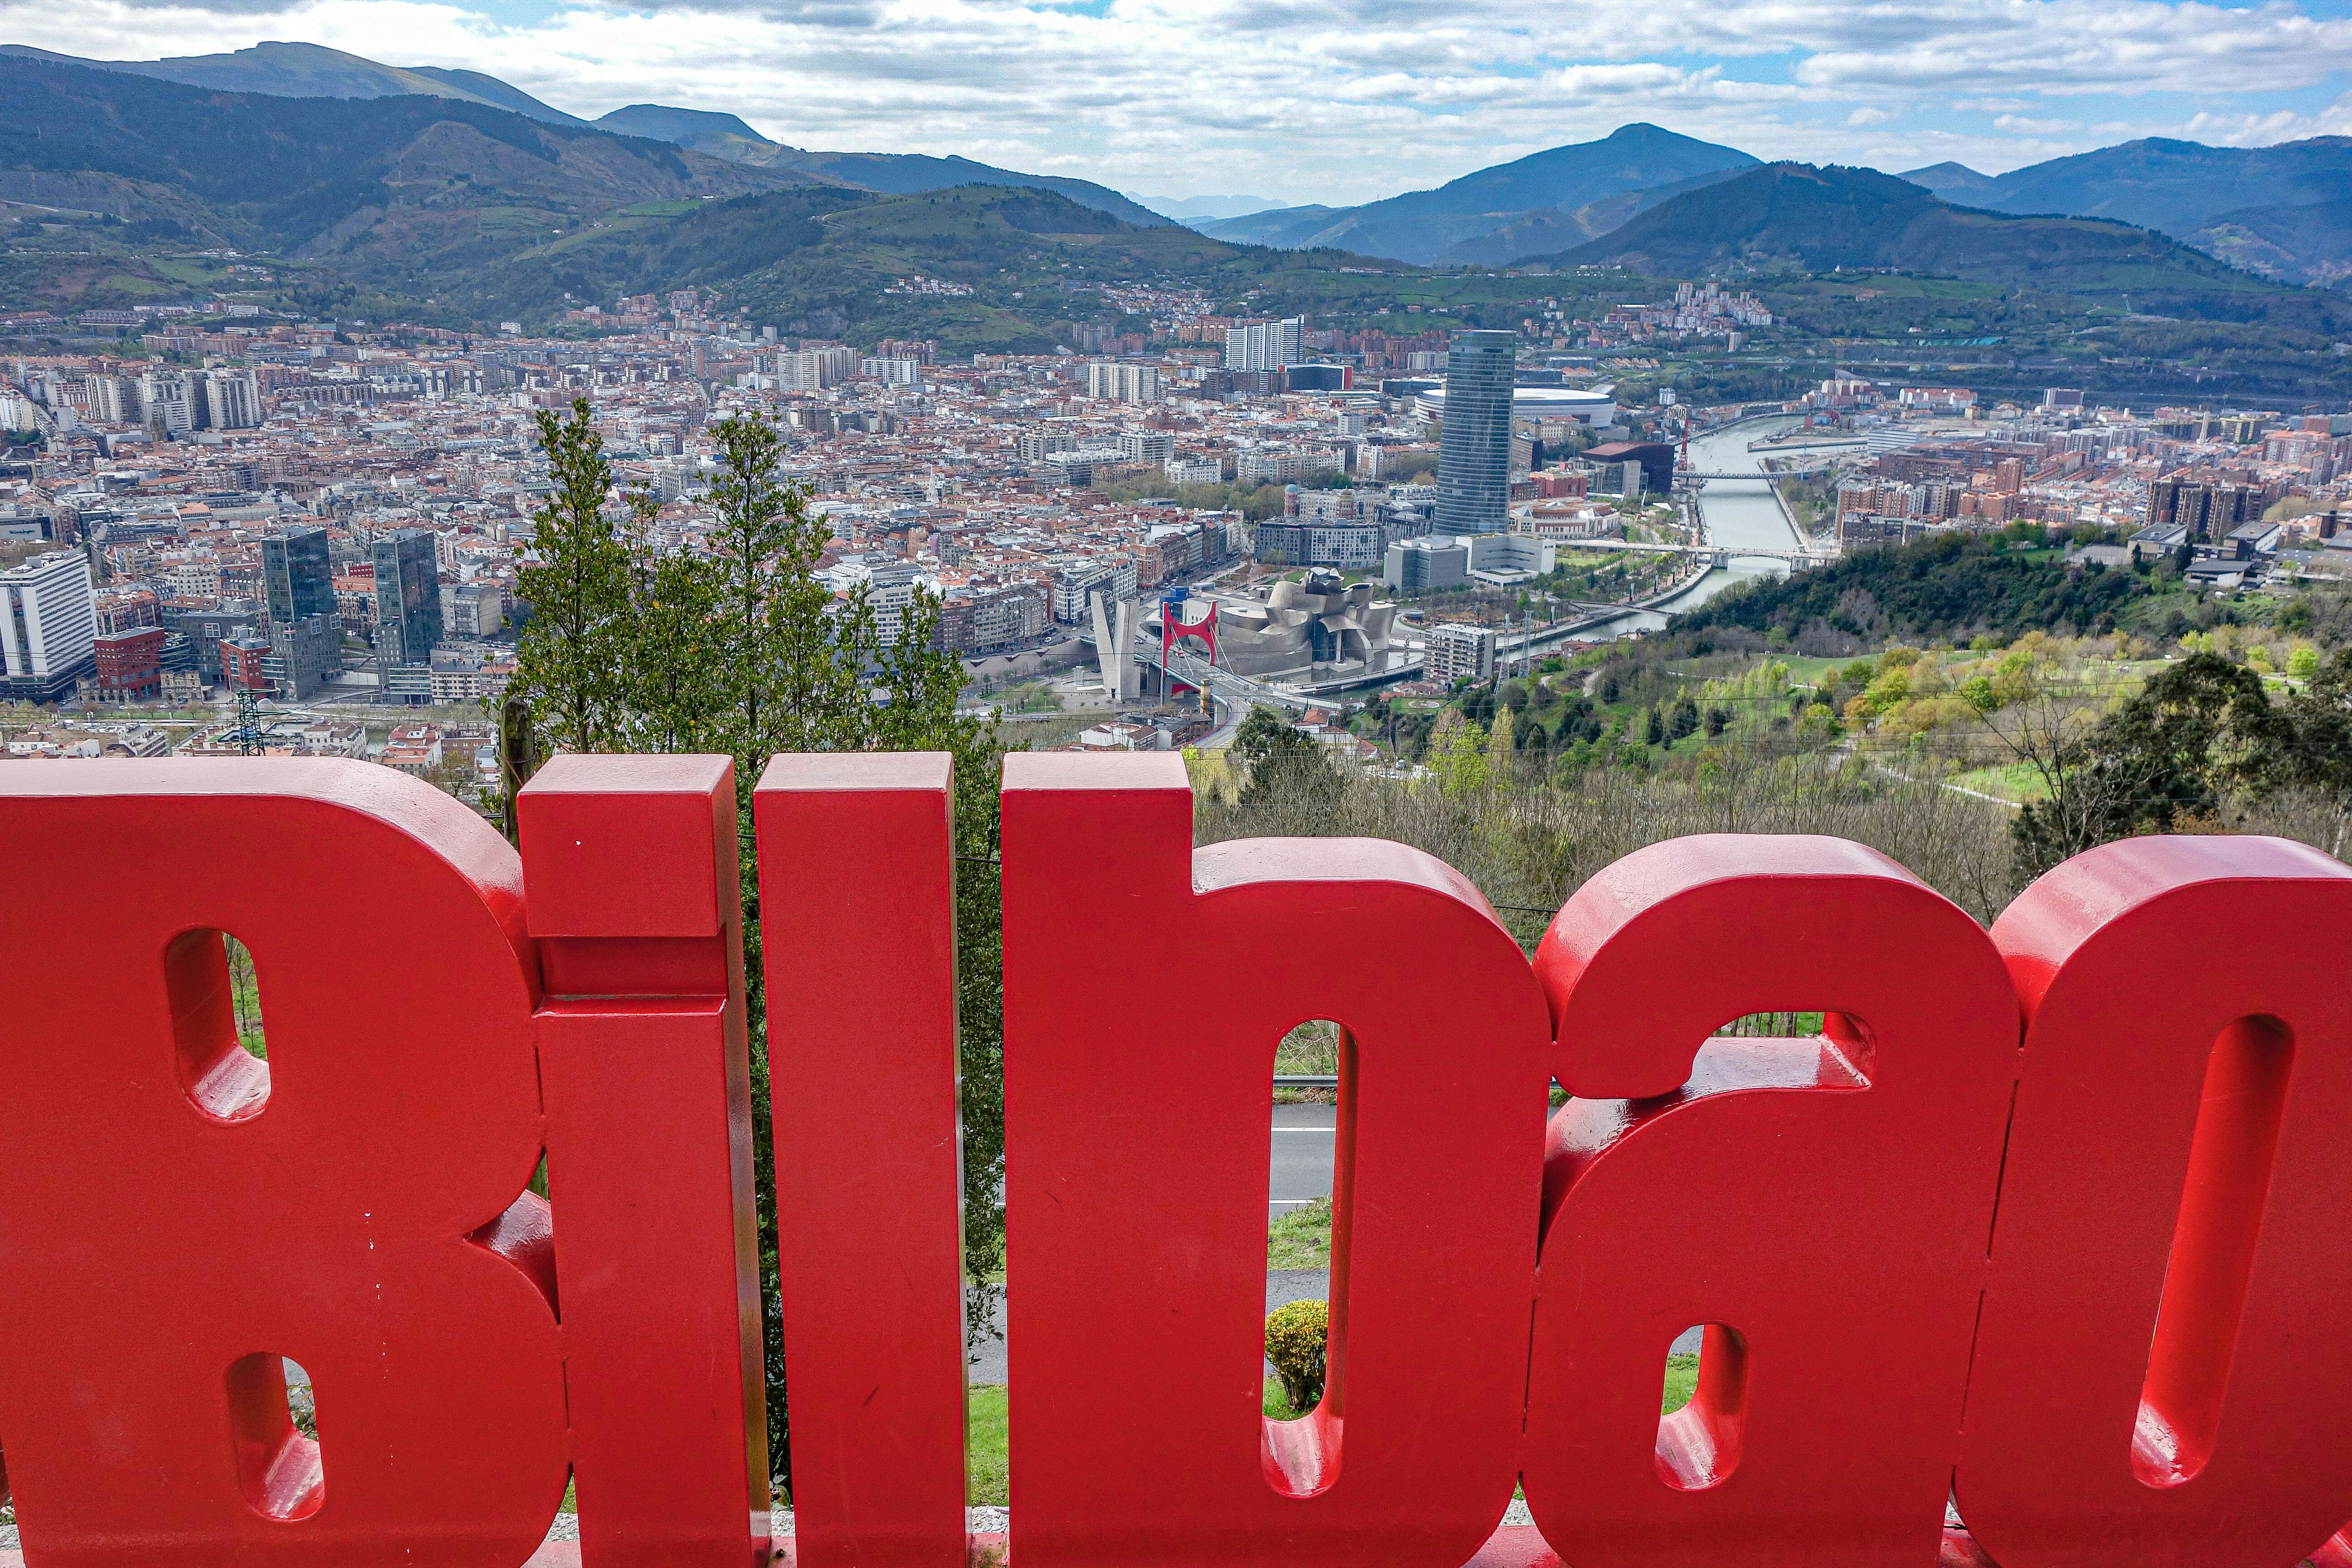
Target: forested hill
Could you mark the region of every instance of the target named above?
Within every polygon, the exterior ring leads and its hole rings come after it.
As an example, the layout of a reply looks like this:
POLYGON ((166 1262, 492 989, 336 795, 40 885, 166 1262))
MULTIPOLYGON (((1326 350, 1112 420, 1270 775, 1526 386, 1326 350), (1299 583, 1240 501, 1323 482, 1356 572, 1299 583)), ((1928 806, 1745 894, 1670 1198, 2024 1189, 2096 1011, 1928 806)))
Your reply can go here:
POLYGON ((2005 641, 2036 629, 2065 635, 2101 635, 2112 630, 2133 599, 2147 593, 2146 580, 2133 573, 2070 565, 2051 550, 2015 551, 2007 534, 1946 531, 1904 545, 1864 550, 1827 565, 1756 582, 1720 595, 1675 622, 1677 634, 1736 627, 1766 634, 1778 630, 1795 639, 1825 631, 1873 643, 1892 639, 1927 643, 1963 643, 1981 633, 2005 641))
POLYGON ((12 108, 0 121, 0 195, 125 217, 182 221, 196 237, 292 254, 351 251, 379 237, 412 266, 453 239, 471 243, 484 227, 545 234, 551 224, 643 201, 744 194, 817 182, 805 173, 755 169, 654 141, 535 121, 492 105, 442 97, 298 98, 223 91, 24 58, 0 58, 0 95, 12 108))
POLYGON ((484 318, 541 318, 561 309, 565 299, 604 299, 670 287, 723 285, 730 300, 764 319, 789 325, 821 314, 835 323, 824 331, 938 339, 944 352, 1054 352, 1054 321, 1078 305, 1056 283, 1072 278, 1190 277, 1241 289, 1268 253, 1246 251, 1172 225, 1140 229, 1048 191, 979 184, 945 191, 888 195, 820 186, 616 217, 449 279, 444 302, 484 318), (894 281, 918 273, 961 287, 962 293, 918 295, 890 291, 894 281))
POLYGON ((2104 219, 2019 216, 1955 206, 1911 182, 1864 169, 1780 163, 1756 169, 1667 200, 1601 238, 1548 258, 1557 266, 1605 265, 1665 277, 1759 276, 1775 273, 1887 270, 1938 276, 2113 303, 2129 310, 2205 320, 2254 321, 2331 330, 2352 328, 2352 303, 2340 295, 2278 284, 2247 274, 2151 230, 2104 219))

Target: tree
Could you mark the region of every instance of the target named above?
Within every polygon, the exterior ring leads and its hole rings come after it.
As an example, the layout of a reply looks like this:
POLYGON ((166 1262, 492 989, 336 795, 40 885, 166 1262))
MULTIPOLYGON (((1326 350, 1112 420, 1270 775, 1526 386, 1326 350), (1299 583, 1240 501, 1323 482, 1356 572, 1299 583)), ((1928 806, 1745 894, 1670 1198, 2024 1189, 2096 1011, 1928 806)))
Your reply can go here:
POLYGON ((575 400, 569 421, 546 409, 537 415, 541 443, 549 463, 551 494, 534 514, 531 555, 519 575, 518 594, 533 610, 519 641, 515 689, 530 703, 545 754, 558 749, 583 752, 610 751, 622 738, 621 660, 632 589, 629 546, 604 510, 614 477, 584 398, 575 400))
POLYGON ((2323 662, 2315 661, 2302 689, 2288 695, 2281 716, 2280 742, 2273 754, 2271 772, 2263 783, 2266 789, 2305 789, 2320 796, 2336 819, 2328 852, 2340 858, 2352 814, 2352 648, 2340 648, 2323 662))
POLYGON ((520 647, 516 689, 526 694, 542 750, 721 752, 734 758, 754 1103, 752 1121, 764 1312, 772 1464, 785 1474, 789 1462, 765 1041, 766 998, 751 812, 752 792, 769 758, 780 752, 919 750, 949 752, 955 760, 956 903, 967 1275, 979 1282, 1003 1265, 1002 938, 995 870, 1002 747, 992 725, 958 712, 962 665, 938 642, 939 601, 919 592, 888 638, 862 589, 842 604, 811 574, 829 532, 782 472, 782 437, 772 421, 750 416, 723 419, 713 430, 721 461, 706 552, 657 551, 652 539, 653 502, 633 498, 625 531, 606 511, 612 472, 582 400, 567 422, 544 414, 539 423, 555 490, 538 516, 537 561, 522 576, 522 595, 535 612, 520 647))
POLYGON ((2211 652, 2198 652, 2151 679, 2141 691, 2076 739, 2058 739, 2032 758, 2049 789, 2045 798, 2024 806, 2012 826, 2019 879, 2030 879, 2074 854, 2105 842, 2140 833, 2173 831, 2179 824, 2215 816, 2230 788, 2265 785, 2282 729, 2257 673, 2211 652))
POLYGON ((1343 784, 1340 776, 1318 743, 1292 726, 1271 708, 1255 706, 1237 730, 1232 747, 1233 760, 1243 763, 1247 777, 1236 798, 1244 806, 1326 803, 1335 799, 1343 784))

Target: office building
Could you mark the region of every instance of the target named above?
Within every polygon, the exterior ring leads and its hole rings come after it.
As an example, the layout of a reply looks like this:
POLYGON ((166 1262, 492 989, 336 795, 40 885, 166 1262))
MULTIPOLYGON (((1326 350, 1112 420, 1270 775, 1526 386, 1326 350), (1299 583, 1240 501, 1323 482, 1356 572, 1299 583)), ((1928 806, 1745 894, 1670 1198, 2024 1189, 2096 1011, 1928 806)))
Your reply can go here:
POLYGON ((5 689, 14 700, 38 702, 58 701, 74 690, 76 678, 94 669, 96 627, 95 596, 89 561, 77 551, 57 551, 42 553, 0 574, 0 654, 5 656, 5 689))
POLYGON ((266 609, 271 625, 288 624, 314 616, 332 616, 336 612, 328 531, 324 526, 304 525, 286 529, 260 540, 266 609))
POLYGON ((263 663, 274 693, 280 700, 305 700, 326 687, 341 668, 340 619, 332 616, 310 616, 290 623, 273 622, 268 635, 269 651, 263 663))
POLYGON ((1241 323, 1227 329, 1224 366, 1228 371, 1275 372, 1304 362, 1302 343, 1306 322, 1303 316, 1276 321, 1241 323))
POLYGON ((227 598, 216 607, 164 606, 161 612, 160 622, 166 629, 184 636, 192 653, 193 666, 206 684, 219 684, 223 679, 220 645, 226 640, 246 634, 258 635, 262 616, 259 605, 249 599, 227 598))
POLYGON ((1470 549, 1460 540, 1448 536, 1437 535, 1408 539, 1389 545, 1385 555, 1383 582, 1391 591, 1414 594, 1460 585, 1468 579, 1470 549))
POLYGON ((288 529, 260 541, 269 655, 264 664, 277 696, 285 700, 305 700, 327 685, 340 668, 341 626, 334 597, 327 529, 310 524, 288 529))
POLYGON ((160 626, 148 626, 97 636, 94 640, 95 697, 103 701, 123 702, 152 699, 160 694, 163 670, 162 658, 168 635, 160 626))
POLYGON ((430 530, 409 528, 380 534, 372 544, 376 601, 376 651, 380 683, 387 693, 406 689, 392 678, 402 666, 428 671, 417 691, 429 699, 429 655, 443 636, 435 535, 430 530))
POLYGON ((1515 387, 1517 336, 1507 331, 1468 331, 1454 334, 1449 349, 1438 476, 1437 525, 1439 532, 1457 535, 1502 531, 1507 525, 1512 405, 1515 387))

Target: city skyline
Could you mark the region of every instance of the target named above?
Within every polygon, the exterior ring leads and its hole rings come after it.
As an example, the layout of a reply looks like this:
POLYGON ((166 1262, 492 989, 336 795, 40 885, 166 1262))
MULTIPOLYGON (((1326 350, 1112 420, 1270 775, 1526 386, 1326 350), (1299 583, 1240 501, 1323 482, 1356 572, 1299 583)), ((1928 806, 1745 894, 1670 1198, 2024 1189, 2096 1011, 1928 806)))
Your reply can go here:
POLYGON ((1435 26, 1373 0, 1270 9, 1171 7, 1160 0, 1112 0, 1073 6, 866 3, 758 11, 719 4, 658 12, 539 0, 105 0, 69 10, 5 0, 0 34, 16 42, 94 58, 159 57, 217 52, 278 39, 319 43, 392 63, 481 69, 585 118, 646 100, 740 114, 763 133, 796 146, 838 151, 949 153, 1175 200, 1244 192, 1284 202, 1354 203, 1440 184, 1467 171, 1643 121, 1769 158, 1865 164, 1895 172, 1952 159, 1990 173, 2146 135, 2245 146, 2352 131, 2352 0, 2222 5, 2183 0, 2028 0, 1990 7, 1916 0, 1864 13, 1827 5, 1649 7, 1594 30, 1517 4, 1457 7, 1435 26))

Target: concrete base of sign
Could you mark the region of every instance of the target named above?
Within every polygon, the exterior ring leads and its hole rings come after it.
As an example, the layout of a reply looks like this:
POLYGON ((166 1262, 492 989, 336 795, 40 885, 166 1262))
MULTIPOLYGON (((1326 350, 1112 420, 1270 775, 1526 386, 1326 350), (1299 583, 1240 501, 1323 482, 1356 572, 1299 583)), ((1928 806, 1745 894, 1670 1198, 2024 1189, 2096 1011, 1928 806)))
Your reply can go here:
MULTIPOLYGON (((1560 1560, 1532 1526, 1501 1526, 1465 1568, 1564 1568, 1560 1560)), ((1964 1530, 1946 1529, 1937 1568, 1997 1568, 1964 1530)), ((1011 1568, 1009 1537, 1001 1533, 982 1533, 970 1536, 973 1568, 1011 1568)), ((549 1541, 521 1568, 581 1568, 580 1546, 574 1541, 549 1541)), ((2305 1562, 2307 1568, 2352 1568, 2352 1531, 2336 1537, 2305 1562)), ((776 1562, 780 1568, 797 1568, 793 1537, 779 1537, 776 1562)), ((0 1568, 25 1568, 25 1558, 20 1551, 0 1549, 0 1568)))

